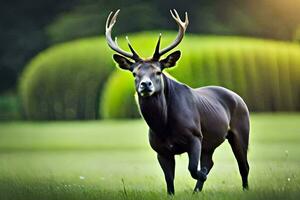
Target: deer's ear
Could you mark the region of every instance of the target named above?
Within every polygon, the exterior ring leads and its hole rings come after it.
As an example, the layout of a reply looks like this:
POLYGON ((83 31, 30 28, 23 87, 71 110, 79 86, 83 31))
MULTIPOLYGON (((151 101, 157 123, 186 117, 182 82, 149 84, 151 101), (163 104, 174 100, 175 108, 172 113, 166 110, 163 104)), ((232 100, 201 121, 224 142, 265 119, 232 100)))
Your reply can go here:
POLYGON ((178 51, 176 51, 167 56, 166 58, 160 61, 161 65, 163 69, 165 68, 169 68, 175 66, 177 61, 178 61, 181 55, 181 53, 178 49, 178 51))
POLYGON ((117 54, 114 54, 113 57, 114 60, 118 63, 119 67, 125 70, 133 71, 132 70, 132 68, 133 62, 130 61, 126 58, 117 54))

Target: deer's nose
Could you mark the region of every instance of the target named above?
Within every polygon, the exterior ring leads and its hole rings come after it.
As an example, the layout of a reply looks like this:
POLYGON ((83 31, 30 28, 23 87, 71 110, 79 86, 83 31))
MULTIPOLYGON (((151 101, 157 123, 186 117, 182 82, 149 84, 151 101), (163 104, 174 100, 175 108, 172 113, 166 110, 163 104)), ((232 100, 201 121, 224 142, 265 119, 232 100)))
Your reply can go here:
POLYGON ((142 87, 151 87, 152 86, 152 82, 150 81, 142 81, 141 84, 142 87))
POLYGON ((152 81, 148 80, 144 80, 146 81, 142 81, 140 84, 140 88, 143 89, 147 88, 148 89, 152 87, 152 81))

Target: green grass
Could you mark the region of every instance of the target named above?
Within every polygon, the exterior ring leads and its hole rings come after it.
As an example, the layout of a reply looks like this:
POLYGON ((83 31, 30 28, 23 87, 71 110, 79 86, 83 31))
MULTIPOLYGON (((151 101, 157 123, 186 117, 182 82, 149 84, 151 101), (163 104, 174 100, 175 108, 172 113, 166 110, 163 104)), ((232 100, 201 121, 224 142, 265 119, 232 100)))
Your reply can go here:
MULTIPOLYGON (((150 149, 147 139, 147 128, 143 120, 135 121, 101 121, 79 122, 22 122, 0 123, 0 200, 16 200, 79 199, 163 199, 169 199, 166 194, 163 174, 157 162, 155 153, 150 149)), ((250 191, 243 192, 236 162, 227 141, 217 149, 214 156, 215 163, 202 192, 196 195, 192 195, 192 190, 196 181, 191 178, 187 169, 187 154, 177 156, 175 185, 176 193, 174 199, 235 199, 299 199, 300 192, 300 114, 252 114, 251 121, 251 132, 249 154, 250 171, 249 180, 250 191)))

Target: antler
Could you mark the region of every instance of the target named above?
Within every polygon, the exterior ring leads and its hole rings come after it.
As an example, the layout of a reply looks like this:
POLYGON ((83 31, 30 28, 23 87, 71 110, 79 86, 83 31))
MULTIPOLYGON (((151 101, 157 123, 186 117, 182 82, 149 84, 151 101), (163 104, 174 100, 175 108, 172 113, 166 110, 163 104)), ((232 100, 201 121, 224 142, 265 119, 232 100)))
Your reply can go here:
POLYGON ((172 10, 170 10, 171 15, 175 21, 178 25, 178 32, 177 36, 173 42, 170 45, 163 49, 159 51, 160 42, 161 38, 161 34, 160 33, 159 38, 156 46, 154 56, 153 54, 152 60, 159 60, 160 57, 164 54, 176 47, 182 40, 184 36, 186 29, 189 23, 187 12, 185 12, 185 19, 184 23, 183 20, 182 22, 176 10, 174 9, 172 10))
POLYGON ((113 12, 110 12, 106 22, 106 29, 105 33, 107 42, 111 49, 126 57, 130 58, 136 61, 142 60, 134 50, 131 45, 127 36, 126 35, 126 39, 128 43, 128 45, 131 51, 131 53, 125 51, 121 49, 118 45, 117 41, 117 37, 115 37, 115 40, 113 40, 111 35, 112 29, 115 23, 116 23, 116 19, 120 11, 120 9, 118 9, 112 17, 113 12))

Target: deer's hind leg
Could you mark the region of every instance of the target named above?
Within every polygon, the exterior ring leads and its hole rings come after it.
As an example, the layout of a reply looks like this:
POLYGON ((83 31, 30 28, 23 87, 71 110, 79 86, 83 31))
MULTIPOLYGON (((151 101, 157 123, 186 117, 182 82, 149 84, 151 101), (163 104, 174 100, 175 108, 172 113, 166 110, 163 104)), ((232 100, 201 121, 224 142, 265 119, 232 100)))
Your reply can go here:
POLYGON ((243 189, 248 189, 248 182, 249 166, 247 156, 248 145, 249 137, 249 122, 248 118, 243 118, 245 119, 241 120, 232 127, 231 128, 228 132, 227 138, 238 163, 240 174, 242 178, 242 183, 243 189))

